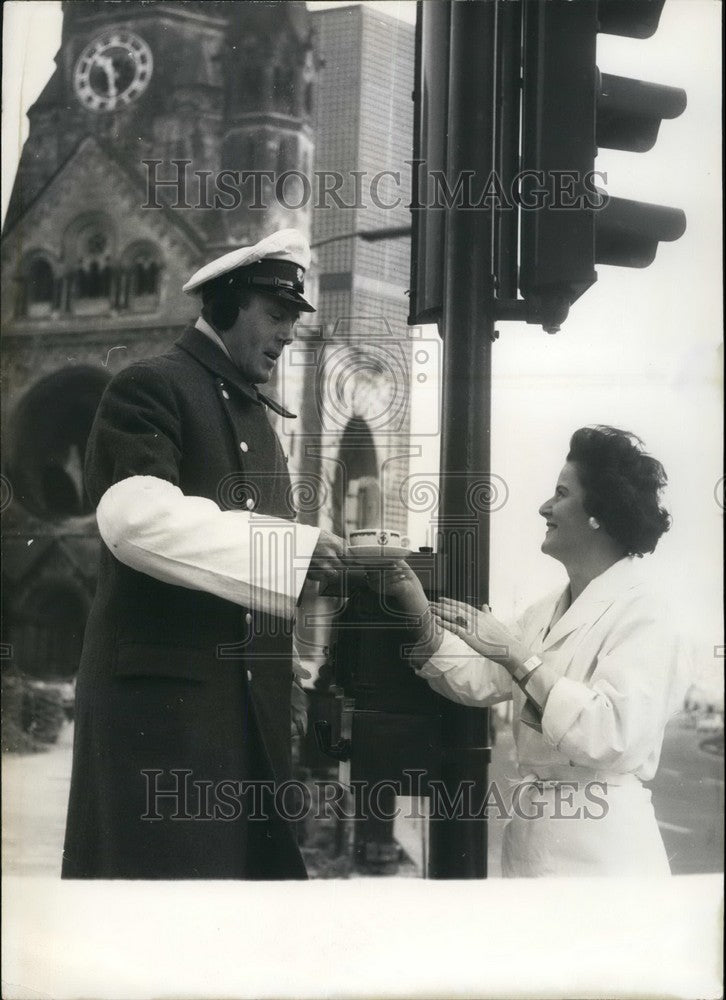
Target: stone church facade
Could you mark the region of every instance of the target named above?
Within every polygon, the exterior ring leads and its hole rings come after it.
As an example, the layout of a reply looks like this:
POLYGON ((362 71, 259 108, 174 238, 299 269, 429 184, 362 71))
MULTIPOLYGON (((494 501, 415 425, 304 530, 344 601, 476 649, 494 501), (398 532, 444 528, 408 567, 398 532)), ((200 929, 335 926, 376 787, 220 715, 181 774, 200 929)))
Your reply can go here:
MULTIPOLYGON (((30 129, 21 157, 2 238, 2 353, 4 613, 4 650, 10 669, 41 684, 74 675, 94 587, 99 538, 82 483, 83 452, 93 416, 107 381, 128 364, 166 349, 196 314, 196 303, 180 291, 185 279, 207 260, 283 226, 295 225, 313 239, 313 201, 295 201, 295 184, 314 176, 317 94, 324 74, 312 19, 303 2, 251 3, 193 2, 111 2, 65 3, 62 39, 54 73, 29 113, 30 129), (236 181, 234 171, 256 171, 262 179, 253 197, 236 181), (276 197, 275 180, 290 175, 284 201, 276 197), (218 185, 226 170, 227 194, 218 185)), ((287 406, 301 414, 294 434, 284 441, 293 474, 303 479, 301 518, 338 529, 406 517, 380 494, 381 460, 370 457, 391 448, 385 429, 376 448, 376 428, 365 421, 391 389, 363 363, 348 388, 356 400, 352 429, 347 423, 349 455, 365 440, 367 499, 348 489, 346 466, 327 490, 318 464, 326 428, 319 404, 329 382, 323 356, 318 365, 288 365, 277 388, 287 406)), ((323 317, 312 317, 321 325, 302 330, 290 353, 323 336, 323 317)), ((362 357, 366 354, 366 327, 355 324, 345 335, 362 357)), ((318 277, 314 263, 307 285, 315 302, 318 277)), ((337 429, 333 448, 342 450, 343 428, 337 429)))

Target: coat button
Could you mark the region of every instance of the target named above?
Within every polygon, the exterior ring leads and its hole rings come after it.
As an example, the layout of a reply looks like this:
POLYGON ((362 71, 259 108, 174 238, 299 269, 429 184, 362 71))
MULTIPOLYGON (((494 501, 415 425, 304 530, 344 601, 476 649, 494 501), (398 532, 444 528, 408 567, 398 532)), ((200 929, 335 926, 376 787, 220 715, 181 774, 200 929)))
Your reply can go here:
POLYGON ((248 625, 252 623, 252 614, 248 612, 245 616, 245 621, 248 625))
POLYGON ((249 448, 248 444, 244 441, 242 441, 239 446, 242 452, 246 453, 247 451, 248 453, 249 448))
POLYGON ((248 682, 252 680, 252 672, 249 670, 247 670, 247 678, 248 682))
POLYGON ((222 392, 223 397, 225 400, 229 400, 230 396, 226 389, 223 389, 222 392))
POLYGON ((246 500, 245 505, 248 510, 253 510, 255 506, 255 501, 251 498, 250 498, 246 500))

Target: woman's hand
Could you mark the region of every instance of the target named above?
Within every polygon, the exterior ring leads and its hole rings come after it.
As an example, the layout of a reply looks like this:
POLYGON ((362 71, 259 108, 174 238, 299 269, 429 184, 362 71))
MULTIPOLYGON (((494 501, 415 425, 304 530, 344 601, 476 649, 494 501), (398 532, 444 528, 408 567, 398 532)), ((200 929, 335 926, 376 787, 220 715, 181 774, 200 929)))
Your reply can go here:
POLYGON ((371 588, 394 599, 398 608, 407 616, 417 619, 417 641, 409 656, 411 664, 418 670, 438 650, 442 639, 442 628, 440 623, 434 616, 420 580, 404 560, 399 560, 394 563, 373 567, 366 571, 366 580, 371 588))
POLYGON ((396 603, 406 615, 415 616, 423 616, 429 609, 429 603, 422 586, 417 576, 404 560, 398 560, 392 563, 371 567, 366 570, 366 581, 371 588, 395 599, 396 603))
POLYGON ((487 605, 483 605, 480 611, 467 604, 445 597, 431 604, 432 612, 441 622, 444 628, 463 639, 477 653, 509 668, 512 661, 518 659, 525 653, 521 645, 507 628, 492 614, 487 605))

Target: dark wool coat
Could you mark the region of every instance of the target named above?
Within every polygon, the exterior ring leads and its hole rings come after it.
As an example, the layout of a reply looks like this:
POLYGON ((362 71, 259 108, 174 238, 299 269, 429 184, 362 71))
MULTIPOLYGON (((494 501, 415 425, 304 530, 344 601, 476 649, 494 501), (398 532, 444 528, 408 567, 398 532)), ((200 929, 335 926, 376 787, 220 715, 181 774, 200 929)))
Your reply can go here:
MULTIPOLYGON (((74 757, 62 876, 72 878, 305 878, 305 869, 290 824, 276 816, 270 793, 253 801, 248 781, 283 782, 290 777, 291 630, 287 624, 207 593, 165 583, 123 565, 103 546, 96 596, 87 625, 77 685, 74 757), (219 645, 233 646, 220 658, 219 645), (249 819, 253 810, 269 819, 249 819)), ((292 519, 286 459, 266 414, 266 404, 291 417, 270 401, 263 402, 216 345, 191 327, 166 354, 132 365, 112 379, 102 399, 90 436, 86 458, 86 487, 95 506, 110 486, 130 476, 147 475, 170 481, 185 494, 212 499, 221 506, 245 508, 245 498, 255 495, 255 512, 292 519)))

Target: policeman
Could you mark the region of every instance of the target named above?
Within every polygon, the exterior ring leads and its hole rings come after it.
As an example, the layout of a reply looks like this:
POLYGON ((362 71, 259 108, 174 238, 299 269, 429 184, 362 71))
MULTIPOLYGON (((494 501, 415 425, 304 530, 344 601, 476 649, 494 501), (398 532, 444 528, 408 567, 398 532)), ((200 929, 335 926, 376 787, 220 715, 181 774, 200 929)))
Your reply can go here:
POLYGON ((64 878, 305 878, 305 869, 278 790, 291 775, 292 620, 305 578, 322 581, 344 569, 344 540, 316 528, 295 523, 285 456, 266 414, 270 408, 287 420, 294 416, 258 388, 268 381, 301 313, 315 311, 304 295, 304 276, 311 249, 300 232, 287 228, 215 260, 194 274, 183 290, 201 295, 201 315, 167 353, 128 366, 110 382, 98 409, 89 440, 84 474, 103 542, 96 597, 87 624, 77 688, 74 758, 63 867, 64 878))

